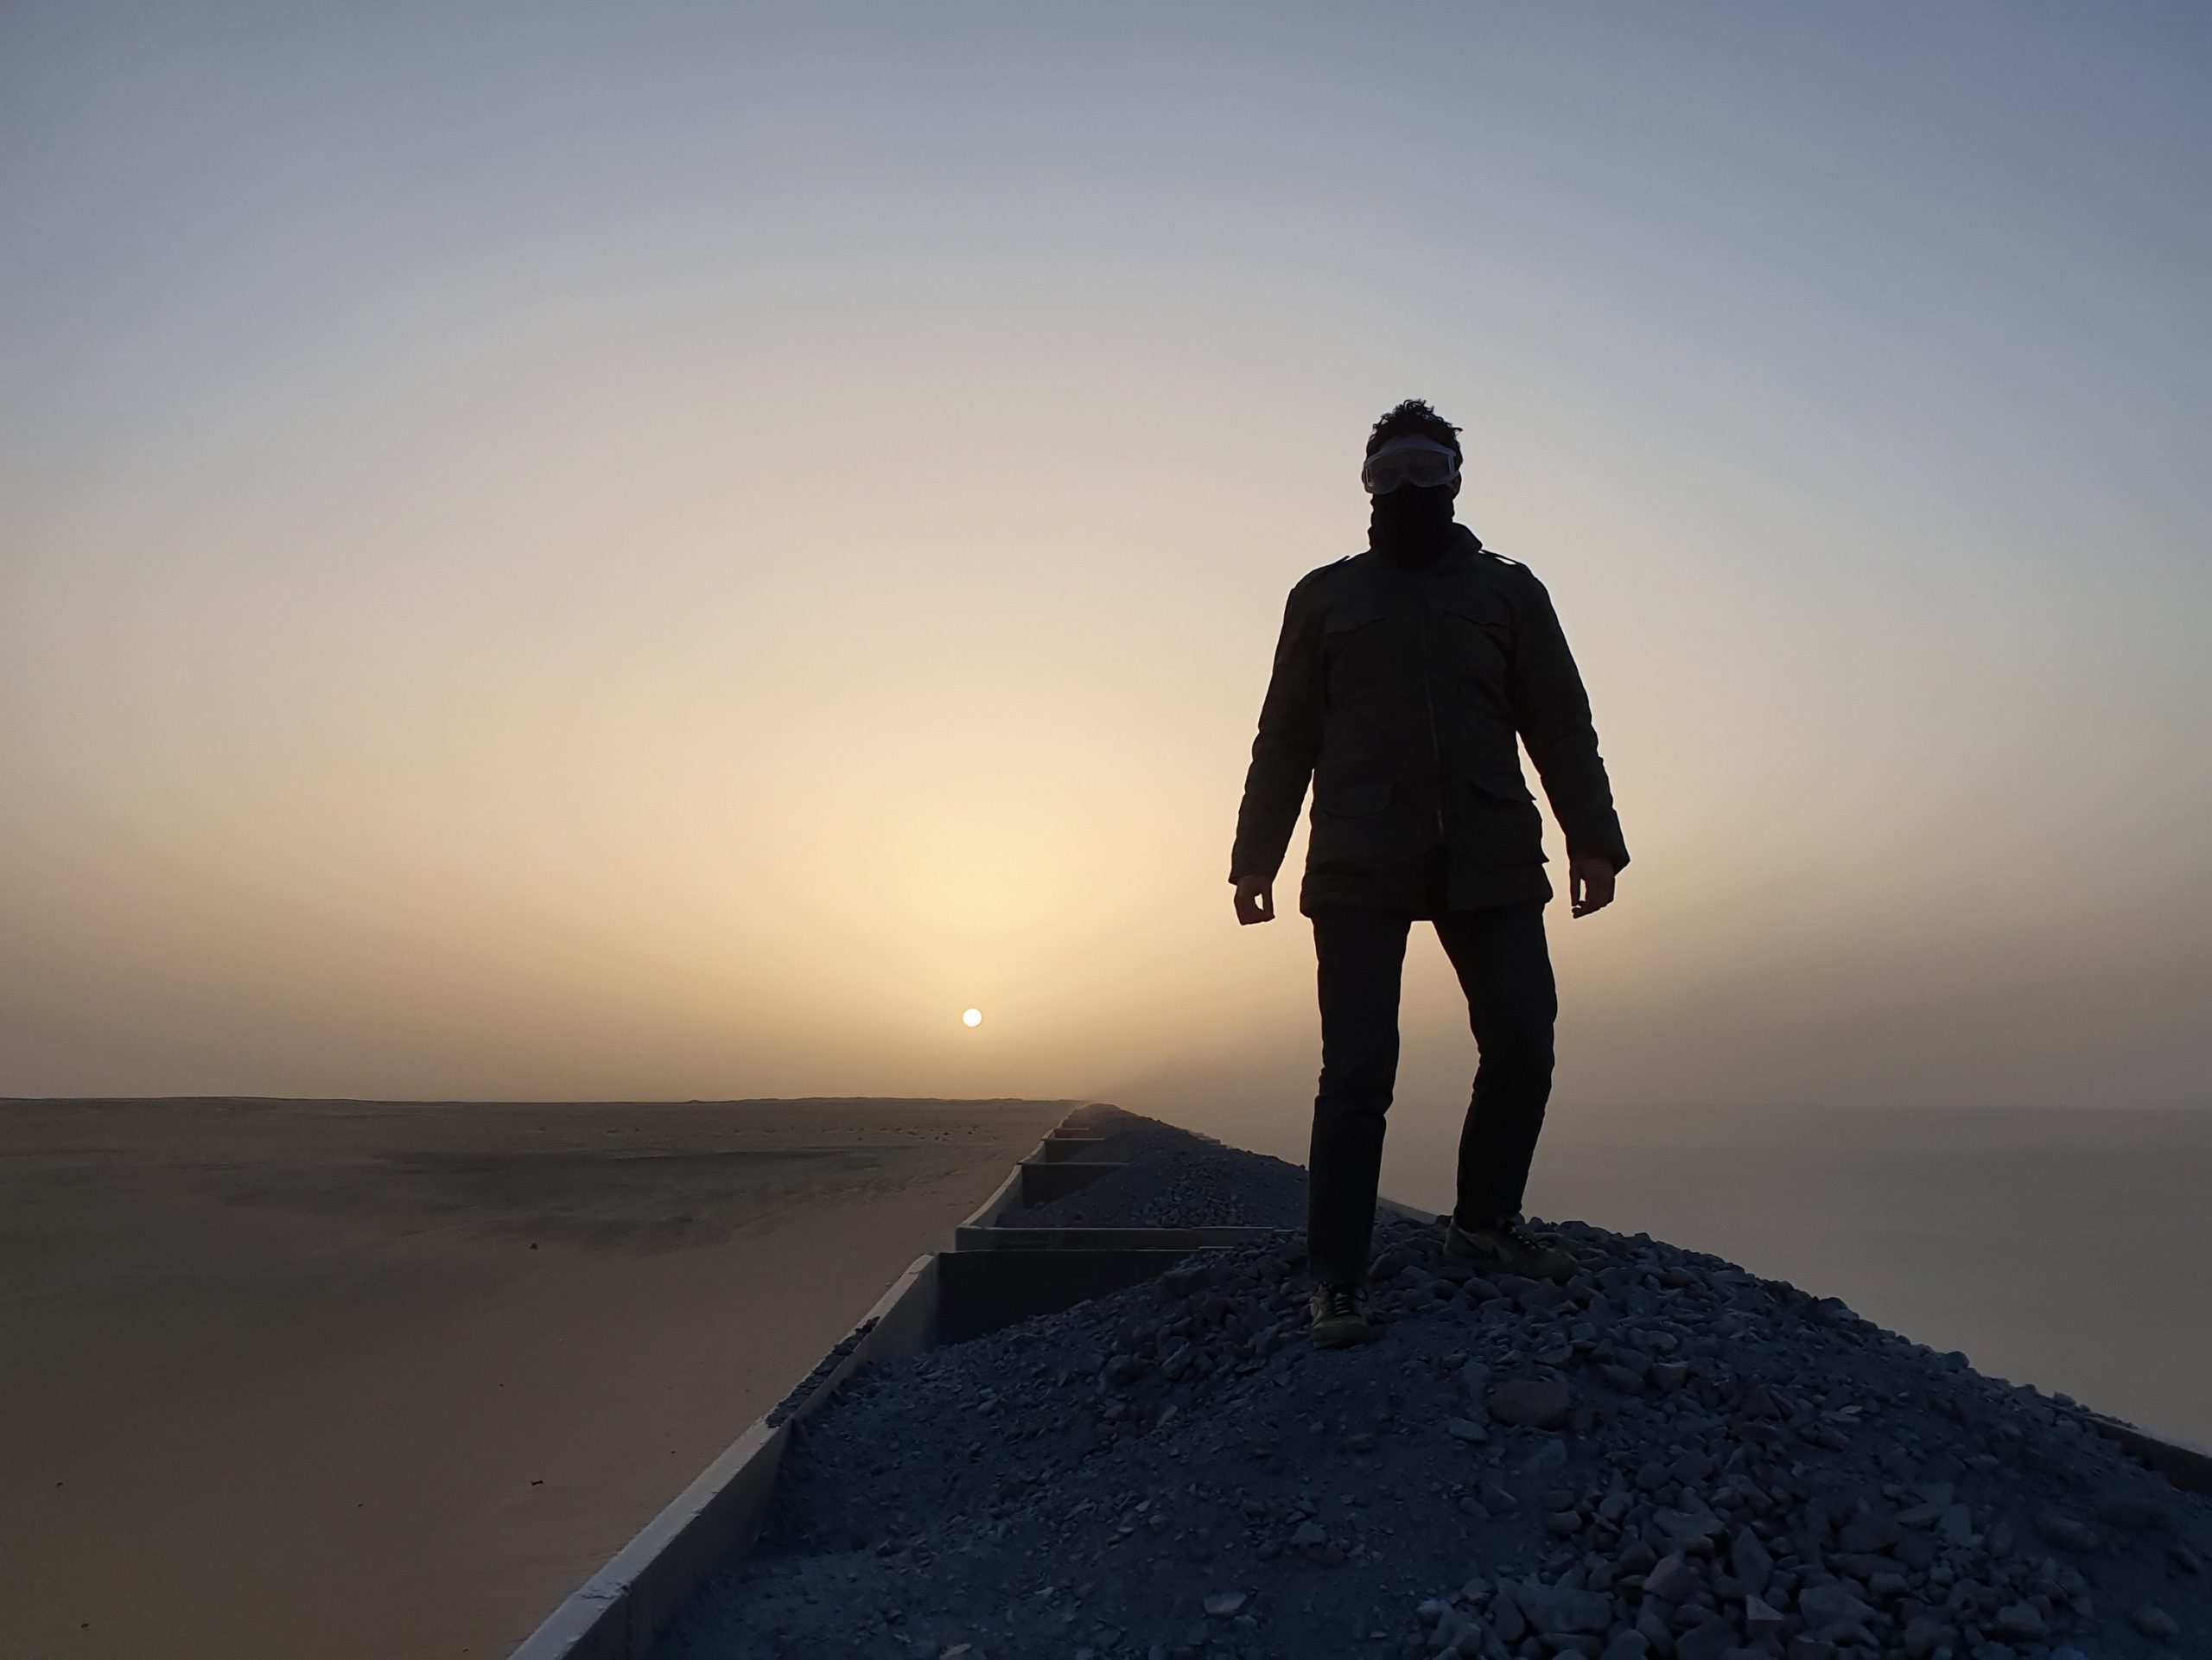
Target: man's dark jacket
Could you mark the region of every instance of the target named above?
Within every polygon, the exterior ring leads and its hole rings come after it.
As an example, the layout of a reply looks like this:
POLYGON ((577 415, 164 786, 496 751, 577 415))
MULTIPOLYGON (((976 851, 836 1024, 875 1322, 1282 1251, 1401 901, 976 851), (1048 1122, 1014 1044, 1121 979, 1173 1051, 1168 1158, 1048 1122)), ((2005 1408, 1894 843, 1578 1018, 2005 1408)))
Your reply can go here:
POLYGON ((1230 876, 1274 876, 1281 864, 1310 777, 1314 798, 1300 911, 1340 904, 1421 911, 1441 847, 1448 908, 1465 909, 1553 897, 1542 868, 1541 817, 1522 776, 1516 738, 1526 742, 1573 858, 1601 856, 1618 868, 1629 862, 1583 685, 1545 588, 1528 569, 1490 551, 1465 527, 1454 526, 1439 553, 1416 560, 1371 550, 1312 571, 1291 590, 1239 811, 1230 876))

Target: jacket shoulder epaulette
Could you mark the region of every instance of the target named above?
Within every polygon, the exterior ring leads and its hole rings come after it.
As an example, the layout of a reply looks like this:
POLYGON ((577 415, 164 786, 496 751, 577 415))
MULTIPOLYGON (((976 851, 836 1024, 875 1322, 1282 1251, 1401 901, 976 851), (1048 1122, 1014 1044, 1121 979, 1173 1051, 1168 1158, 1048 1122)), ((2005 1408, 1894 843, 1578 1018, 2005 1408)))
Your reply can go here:
POLYGON ((1311 569, 1294 583, 1292 590, 1294 594, 1310 591, 1351 562, 1355 556, 1346 555, 1328 563, 1311 569))

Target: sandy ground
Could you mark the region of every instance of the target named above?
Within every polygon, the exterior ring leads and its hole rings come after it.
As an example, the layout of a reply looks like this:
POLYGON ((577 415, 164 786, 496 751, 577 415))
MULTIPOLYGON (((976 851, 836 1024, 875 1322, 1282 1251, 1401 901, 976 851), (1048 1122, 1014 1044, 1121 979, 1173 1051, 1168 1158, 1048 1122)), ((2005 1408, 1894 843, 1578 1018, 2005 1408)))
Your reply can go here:
POLYGON ((543 1105, 207 1101, 0 1103, 0 1655, 29 1657, 392 1657, 503 1654, 817 1360, 918 1253, 939 1246, 1068 1103, 874 1101, 543 1105))

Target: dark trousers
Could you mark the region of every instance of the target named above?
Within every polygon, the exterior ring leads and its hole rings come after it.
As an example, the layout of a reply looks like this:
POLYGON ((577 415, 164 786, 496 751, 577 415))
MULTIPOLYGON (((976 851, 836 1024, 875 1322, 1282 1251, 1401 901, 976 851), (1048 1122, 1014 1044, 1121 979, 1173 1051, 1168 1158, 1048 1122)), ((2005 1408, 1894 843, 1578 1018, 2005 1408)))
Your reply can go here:
MULTIPOLYGON (((1399 1051, 1398 1017, 1402 966, 1412 917, 1401 912, 1330 907, 1314 913, 1323 1055, 1309 1157, 1308 1267, 1318 1282, 1355 1282, 1366 1278, 1388 1107, 1392 1100, 1399 1051)), ((1556 993, 1539 902, 1438 914, 1433 925, 1464 990, 1480 1057, 1458 1152, 1456 1217, 1469 1226, 1518 1213, 1552 1083, 1556 993)))

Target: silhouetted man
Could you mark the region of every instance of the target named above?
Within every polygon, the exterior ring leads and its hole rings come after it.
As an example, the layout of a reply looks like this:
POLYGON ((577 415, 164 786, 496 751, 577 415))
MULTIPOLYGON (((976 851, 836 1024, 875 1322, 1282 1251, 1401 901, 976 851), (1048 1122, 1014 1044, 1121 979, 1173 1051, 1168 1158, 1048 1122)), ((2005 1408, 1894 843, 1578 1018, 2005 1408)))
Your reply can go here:
POLYGON ((1562 1278, 1573 1259, 1525 1227, 1520 1207, 1551 1084, 1556 999, 1541 912, 1554 893, 1542 868, 1541 817, 1520 771, 1518 743, 1525 742, 1567 843, 1573 914, 1583 917, 1610 903, 1626 852, 1581 680, 1544 587, 1527 568, 1491 551, 1452 517, 1462 461, 1457 428, 1413 399, 1375 423, 1361 476, 1373 499, 1369 550, 1310 572, 1290 592, 1240 808, 1230 868, 1240 923, 1271 920, 1274 885, 1310 779, 1314 786, 1309 848, 1299 906, 1315 930, 1323 1055, 1311 1142, 1308 1241, 1313 1339, 1330 1345, 1371 1339, 1365 1288, 1385 1124, 1397 1066, 1399 986, 1410 923, 1431 919, 1464 989, 1481 1056, 1459 1149, 1456 1205, 1443 1243, 1447 1255, 1478 1266, 1562 1278))

